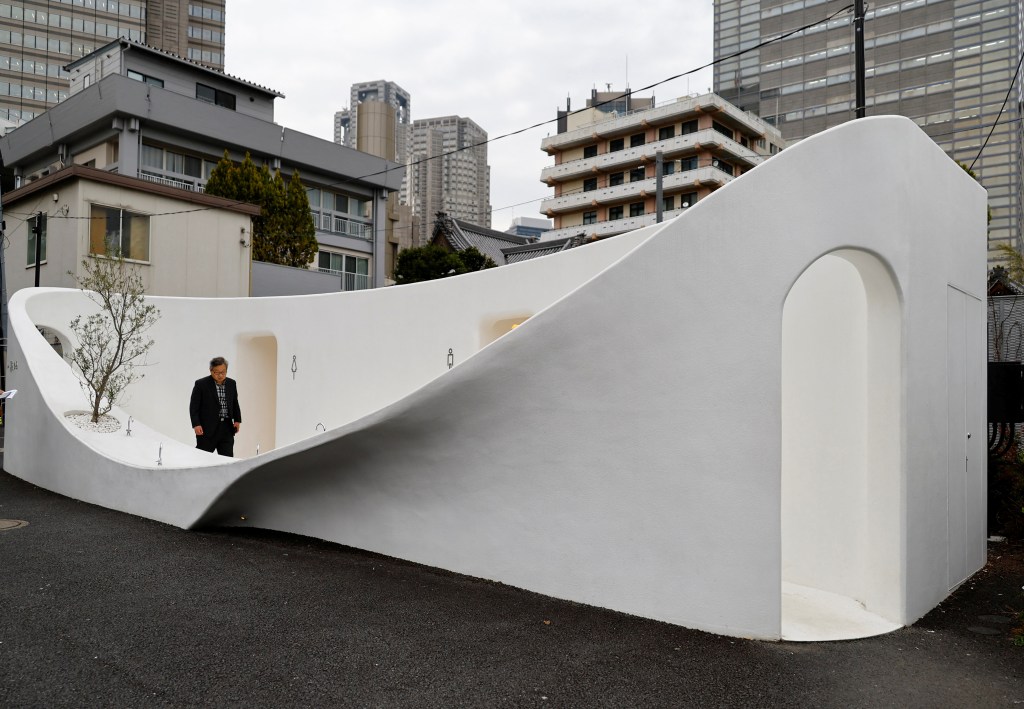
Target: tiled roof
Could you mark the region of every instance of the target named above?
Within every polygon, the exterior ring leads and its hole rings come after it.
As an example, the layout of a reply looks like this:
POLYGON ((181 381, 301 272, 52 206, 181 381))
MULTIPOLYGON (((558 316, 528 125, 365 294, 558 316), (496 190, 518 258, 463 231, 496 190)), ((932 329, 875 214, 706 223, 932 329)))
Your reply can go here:
POLYGON ((586 234, 582 232, 574 236, 548 241, 535 242, 522 247, 508 248, 503 250, 507 264, 520 262, 581 246, 586 242, 586 234))
POLYGON ((529 244, 529 239, 479 226, 460 220, 453 219, 443 212, 439 212, 435 224, 433 236, 435 240, 441 235, 454 250, 461 251, 471 247, 477 248, 480 252, 489 257, 498 265, 505 265, 506 261, 502 249, 529 244))

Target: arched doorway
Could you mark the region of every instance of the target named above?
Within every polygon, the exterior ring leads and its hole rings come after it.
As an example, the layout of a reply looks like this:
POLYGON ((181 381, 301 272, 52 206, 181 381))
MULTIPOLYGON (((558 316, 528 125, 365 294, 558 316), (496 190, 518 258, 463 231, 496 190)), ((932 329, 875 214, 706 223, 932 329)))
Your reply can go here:
POLYGON ((903 615, 901 518, 903 514, 901 444, 901 312, 899 295, 889 271, 877 257, 862 251, 842 250, 820 257, 799 278, 788 293, 783 312, 782 363, 782 637, 795 640, 824 640, 871 636, 897 628, 903 615))

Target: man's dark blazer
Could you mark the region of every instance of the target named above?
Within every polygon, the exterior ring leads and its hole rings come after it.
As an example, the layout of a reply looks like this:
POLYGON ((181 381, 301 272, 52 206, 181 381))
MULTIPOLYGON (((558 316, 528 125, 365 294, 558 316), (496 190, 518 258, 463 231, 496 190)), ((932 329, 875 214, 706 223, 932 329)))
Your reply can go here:
MULTIPOLYGON (((196 380, 191 396, 190 405, 190 414, 192 427, 203 426, 204 435, 213 435, 219 420, 220 406, 216 391, 216 385, 212 375, 196 380)), ((233 420, 240 423, 242 419, 237 394, 237 388, 235 380, 227 377, 224 382, 228 410, 233 420)))

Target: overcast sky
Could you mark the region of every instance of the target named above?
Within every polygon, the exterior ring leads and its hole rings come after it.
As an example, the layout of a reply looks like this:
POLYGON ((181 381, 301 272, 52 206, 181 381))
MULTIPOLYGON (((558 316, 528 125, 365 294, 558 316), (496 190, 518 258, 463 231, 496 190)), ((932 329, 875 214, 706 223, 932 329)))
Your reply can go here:
MULTIPOLYGON (((351 84, 382 78, 396 83, 410 93, 412 119, 457 115, 472 119, 493 138, 553 118, 571 96, 573 109, 583 107, 592 88, 622 90, 628 85, 635 90, 708 63, 712 57, 712 0, 652 0, 633 6, 617 0, 379 0, 369 3, 340 0, 230 0, 226 10, 226 72, 285 94, 275 105, 278 124, 333 141, 333 114, 347 105, 351 84)), ((540 170, 553 160, 540 150, 540 140, 555 131, 554 123, 488 144, 491 179, 492 228, 504 230, 515 216, 539 217, 539 201, 553 192, 539 181, 540 170)), ((711 88, 711 69, 658 86, 653 92, 658 103, 711 88)))

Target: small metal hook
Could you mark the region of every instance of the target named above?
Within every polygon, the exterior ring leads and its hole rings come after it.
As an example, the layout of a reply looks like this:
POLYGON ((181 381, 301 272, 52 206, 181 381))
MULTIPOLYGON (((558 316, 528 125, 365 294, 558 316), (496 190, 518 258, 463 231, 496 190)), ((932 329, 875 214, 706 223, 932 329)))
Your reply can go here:
POLYGON ((324 432, 326 432, 326 428, 322 423, 318 423, 316 429, 314 430, 318 431, 322 428, 324 432))
POLYGON ((159 447, 158 454, 158 459, 156 462, 158 466, 162 466, 162 442, 161 442, 159 447))
POLYGON ((129 416, 128 420, 127 421, 127 429, 126 434, 129 438, 131 435, 131 424, 133 420, 133 416, 129 416))

